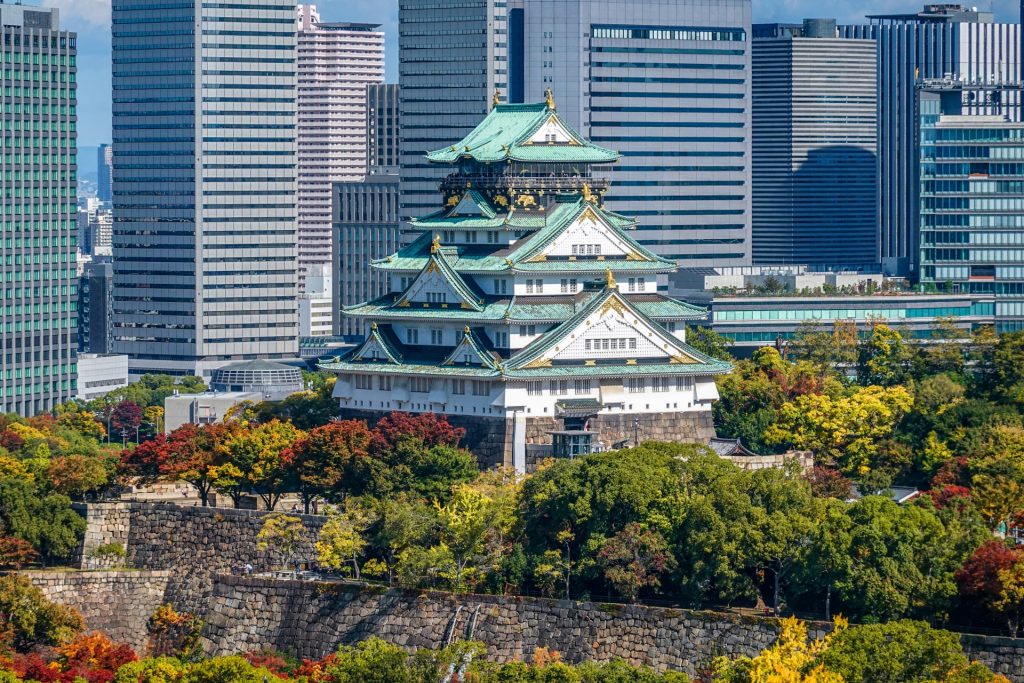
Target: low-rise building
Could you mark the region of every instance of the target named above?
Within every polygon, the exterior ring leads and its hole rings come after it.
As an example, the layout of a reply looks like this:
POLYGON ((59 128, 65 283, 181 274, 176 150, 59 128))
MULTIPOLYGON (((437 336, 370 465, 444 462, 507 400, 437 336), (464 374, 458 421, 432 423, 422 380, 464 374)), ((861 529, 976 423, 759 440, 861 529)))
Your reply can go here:
POLYGON ((198 394, 176 394, 166 398, 164 403, 165 413, 165 433, 169 433, 186 424, 195 424, 202 425, 223 422, 233 408, 244 402, 259 403, 265 400, 261 392, 217 392, 211 391, 198 394))
POLYGON ((315 264, 309 266, 306 276, 305 290, 299 297, 299 331, 300 339, 307 337, 328 336, 332 334, 334 311, 332 295, 332 271, 330 265, 315 264))
POLYGON ((128 355, 93 353, 79 353, 77 359, 77 391, 76 398, 83 401, 89 401, 100 397, 114 390, 128 386, 129 382, 128 363, 128 355))

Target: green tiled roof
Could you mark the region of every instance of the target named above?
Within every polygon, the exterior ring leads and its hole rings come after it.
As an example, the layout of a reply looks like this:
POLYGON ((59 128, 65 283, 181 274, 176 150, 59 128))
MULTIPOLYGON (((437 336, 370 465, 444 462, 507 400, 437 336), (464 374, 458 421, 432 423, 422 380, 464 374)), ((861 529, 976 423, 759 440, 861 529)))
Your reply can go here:
POLYGON ((468 326, 464 329, 463 337, 452 352, 440 365, 450 367, 466 367, 455 360, 462 351, 468 349, 478 358, 482 367, 496 370, 500 367, 501 359, 500 355, 493 351, 476 332, 468 326))
POLYGON ((497 162, 507 160, 529 162, 551 162, 611 163, 619 158, 619 153, 592 144, 577 133, 546 103, 532 104, 497 104, 479 125, 459 142, 449 147, 427 153, 426 157, 430 162, 451 164, 463 157, 470 157, 481 162, 497 162), (530 138, 553 116, 573 139, 571 144, 530 144, 530 138))
POLYGON ((358 358, 367 351, 369 347, 376 345, 380 348, 386 357, 387 361, 394 364, 401 364, 403 359, 402 354, 398 351, 400 345, 389 328, 385 329, 380 328, 377 324, 373 324, 370 333, 361 345, 350 351, 347 355, 351 358, 358 358))
MULTIPOLYGON (((532 296, 487 300, 479 311, 435 304, 425 308, 418 306, 395 308, 395 297, 384 297, 371 302, 346 307, 341 311, 346 316, 380 320, 397 319, 446 319, 472 321, 493 321, 505 319, 511 324, 541 322, 555 323, 569 319, 598 292, 583 292, 578 298, 568 295, 559 297, 547 296, 532 296)), ((707 309, 659 295, 626 296, 638 310, 651 319, 674 321, 704 319, 707 309)))
POLYGON ((536 230, 544 227, 547 219, 543 213, 530 213, 512 208, 506 213, 496 214, 490 217, 480 216, 465 216, 454 213, 454 207, 441 210, 411 221, 412 225, 423 230, 484 229, 536 230))
MULTIPOLYGON (((431 251, 416 281, 424 277, 431 271, 439 272, 465 306, 475 311, 482 310, 484 303, 484 297, 462 278, 459 274, 450 264, 446 255, 442 249, 431 246, 431 251)), ((408 296, 415 282, 406 291, 395 303, 396 307, 411 306, 408 296)))
MULTIPOLYGON (((728 372, 731 368, 730 364, 718 361, 699 352, 679 340, 673 335, 661 329, 656 323, 646 316, 613 286, 609 286, 564 323, 545 334, 511 357, 506 365, 509 370, 527 370, 535 362, 541 360, 546 353, 580 327, 585 319, 601 306, 613 299, 615 305, 621 305, 638 318, 646 322, 651 329, 662 338, 660 340, 676 350, 679 355, 691 359, 694 363, 679 363, 683 365, 705 365, 709 367, 720 367, 719 372, 728 372)), ((571 366, 577 370, 581 366, 571 366)))
MULTIPOLYGON (((540 228, 509 246, 495 245, 491 247, 467 246, 453 246, 441 247, 455 271, 469 273, 518 271, 527 272, 592 272, 599 275, 610 268, 614 271, 659 272, 674 271, 677 267, 674 261, 661 258, 635 241, 624 229, 636 224, 630 219, 581 199, 574 202, 563 202, 553 204, 545 219, 540 220, 540 228), (592 209, 600 218, 607 221, 632 252, 632 258, 628 259, 528 260, 536 257, 587 209, 592 209)), ((432 234, 425 231, 419 238, 392 255, 372 262, 372 266, 380 270, 418 271, 423 269, 430 254, 432 234)), ((439 217, 424 225, 439 229, 447 229, 447 219, 439 217)), ((464 224, 458 227, 471 227, 464 224)))

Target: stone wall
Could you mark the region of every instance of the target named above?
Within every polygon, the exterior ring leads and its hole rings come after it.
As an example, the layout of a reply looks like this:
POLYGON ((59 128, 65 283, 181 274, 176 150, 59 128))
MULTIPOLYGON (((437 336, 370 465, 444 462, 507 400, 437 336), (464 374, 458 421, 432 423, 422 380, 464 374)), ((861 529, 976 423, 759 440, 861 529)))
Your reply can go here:
MULTIPOLYGON (((280 569, 286 560, 277 549, 258 550, 257 537, 267 511, 174 506, 169 504, 127 503, 130 519, 127 540, 127 562, 129 566, 146 569, 173 569, 167 588, 168 599, 179 610, 201 613, 210 594, 215 574, 237 572, 249 563, 257 573, 280 569)), ((315 563, 316 555, 314 544, 325 517, 297 514, 309 532, 291 560, 306 565, 315 563)))
POLYGON ((689 611, 526 598, 373 589, 344 585, 226 576, 218 577, 211 600, 203 643, 206 651, 215 654, 273 648, 316 659, 334 650, 338 644, 353 644, 374 635, 409 649, 443 647, 449 633, 456 640, 472 638, 487 645, 488 657, 496 661, 529 660, 537 647, 545 646, 559 651, 565 661, 625 659, 636 664, 694 672, 721 654, 755 654, 775 640, 776 624, 770 620, 689 611))
MULTIPOLYGON (((203 645, 207 652, 218 654, 273 648, 314 659, 333 651, 338 644, 353 644, 374 635, 410 650, 443 647, 449 634, 454 640, 471 639, 483 642, 493 661, 530 660, 535 648, 543 646, 559 651, 566 662, 607 661, 618 658, 660 669, 682 670, 692 675, 719 656, 755 655, 773 642, 779 627, 775 619, 675 609, 524 598, 375 589, 346 585, 224 576, 217 579, 209 607, 203 645)), ((963 636, 965 649, 971 658, 982 661, 1015 683, 1024 683, 1024 640, 963 636)), ((828 624, 812 624, 811 635, 818 638, 828 628, 828 624)))
POLYGON ((55 602, 75 608, 81 613, 89 630, 102 630, 116 641, 128 643, 140 654, 146 651, 149 619, 164 601, 171 571, 91 571, 87 572, 31 571, 24 574, 41 589, 46 597, 55 602))
POLYGON ((121 503, 98 503, 96 504, 74 504, 75 509, 86 518, 87 526, 84 538, 78 553, 79 566, 84 569, 108 569, 124 563, 125 559, 114 556, 99 557, 94 552, 103 545, 119 544, 126 549, 128 544, 131 515, 129 507, 121 503))

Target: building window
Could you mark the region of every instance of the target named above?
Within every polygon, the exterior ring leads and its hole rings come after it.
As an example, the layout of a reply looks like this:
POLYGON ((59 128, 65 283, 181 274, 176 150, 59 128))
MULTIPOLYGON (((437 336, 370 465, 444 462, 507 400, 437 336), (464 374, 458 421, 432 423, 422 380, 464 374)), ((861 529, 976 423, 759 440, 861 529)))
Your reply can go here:
POLYGON ((418 329, 407 328, 406 333, 406 340, 407 344, 414 345, 419 343, 418 329))
POLYGON ((553 395, 568 395, 568 380, 549 380, 549 392, 553 395))
POLYGON ((507 332, 500 331, 495 333, 495 345, 500 348, 509 348, 508 336, 507 332))
POLYGON ((355 375, 355 385, 356 389, 365 390, 372 390, 372 376, 368 375, 355 375))
POLYGON ((440 329, 431 329, 431 345, 444 345, 444 331, 440 329))
POLYGON ((643 393, 645 390, 645 378, 629 378, 627 384, 627 389, 628 393, 643 393))
POLYGON ((574 381, 574 393, 577 395, 588 395, 591 391, 591 381, 588 379, 578 379, 574 381))
POLYGON ((543 385, 542 381, 531 381, 527 383, 527 394, 530 396, 539 396, 543 395, 543 385))
POLYGON ((577 280, 573 278, 574 279, 561 279, 560 284, 560 289, 561 293, 575 293, 577 290, 577 280))
POLYGON ((628 278, 628 291, 633 292, 640 292, 645 291, 645 278, 628 278))
POLYGON ((501 279, 493 279, 493 289, 494 293, 499 294, 507 294, 507 280, 501 279))
POLYGON ((429 378, 415 377, 411 379, 411 391, 415 393, 429 393, 431 382, 429 378))
POLYGON ((652 380, 652 389, 656 392, 668 392, 671 388, 671 377, 654 377, 652 380))
POLYGON ((691 389, 691 380, 688 378, 678 377, 676 381, 676 389, 682 391, 691 389))
POLYGON ((519 335, 524 337, 536 335, 536 325, 519 325, 519 335))
POLYGON ((452 379, 452 393, 455 395, 465 395, 465 380, 459 379, 452 379))
POLYGON ((388 376, 378 376, 378 389, 381 391, 391 391, 392 387, 392 377, 388 376))
POLYGON ((429 303, 447 303, 447 292, 427 292, 427 299, 429 303))
POLYGON ((490 383, 485 381, 473 381, 473 396, 488 396, 490 393, 490 383))

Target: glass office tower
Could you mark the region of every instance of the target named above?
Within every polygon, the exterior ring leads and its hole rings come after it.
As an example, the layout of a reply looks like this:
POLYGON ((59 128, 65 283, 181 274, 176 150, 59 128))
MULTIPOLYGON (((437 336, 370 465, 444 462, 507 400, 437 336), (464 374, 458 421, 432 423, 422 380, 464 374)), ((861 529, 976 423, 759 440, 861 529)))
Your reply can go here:
POLYGON ((129 354, 131 373, 208 374, 212 369, 235 361, 297 357, 296 6, 282 0, 247 0, 244 4, 208 1, 169 3, 162 0, 113 0, 114 296, 115 352, 129 354))
POLYGON ((28 416, 51 409, 74 396, 77 337, 76 214, 76 34, 60 30, 58 11, 34 7, 0 4, 0 24, 3 34, 2 148, 0 182, 0 293, 0 413, 13 412, 28 416))

